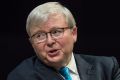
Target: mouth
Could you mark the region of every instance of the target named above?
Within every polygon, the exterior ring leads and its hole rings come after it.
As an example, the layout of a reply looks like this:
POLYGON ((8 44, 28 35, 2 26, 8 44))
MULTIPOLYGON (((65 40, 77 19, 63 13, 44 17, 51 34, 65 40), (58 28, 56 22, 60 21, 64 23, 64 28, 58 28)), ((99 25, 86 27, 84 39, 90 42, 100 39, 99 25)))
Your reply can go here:
POLYGON ((59 55, 59 50, 55 49, 53 50, 48 51, 48 53, 47 53, 50 57, 54 57, 58 55, 59 55))

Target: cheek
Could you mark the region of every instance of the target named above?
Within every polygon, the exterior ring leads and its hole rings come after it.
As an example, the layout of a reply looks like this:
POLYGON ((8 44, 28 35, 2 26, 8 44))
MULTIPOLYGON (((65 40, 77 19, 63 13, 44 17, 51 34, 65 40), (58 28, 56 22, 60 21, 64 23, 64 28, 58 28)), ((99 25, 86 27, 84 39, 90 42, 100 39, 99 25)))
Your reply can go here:
POLYGON ((70 52, 72 50, 73 46, 73 37, 72 39, 69 35, 69 37, 65 37, 60 41, 61 43, 60 42, 62 49, 63 47, 63 50, 68 52, 69 51, 70 52))
POLYGON ((38 43, 37 45, 33 45, 34 50, 39 57, 44 56, 45 56, 44 52, 45 53, 43 46, 40 46, 38 43))

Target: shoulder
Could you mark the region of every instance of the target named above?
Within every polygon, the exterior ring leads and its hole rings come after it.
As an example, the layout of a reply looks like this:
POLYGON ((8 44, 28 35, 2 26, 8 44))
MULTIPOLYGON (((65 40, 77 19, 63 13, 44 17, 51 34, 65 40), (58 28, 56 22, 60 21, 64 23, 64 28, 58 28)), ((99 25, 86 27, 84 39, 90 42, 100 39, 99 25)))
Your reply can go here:
POLYGON ((8 75, 7 80, 59 80, 60 78, 54 69, 46 65, 40 60, 36 57, 38 56, 34 56, 34 57, 29 58, 25 60, 21 63, 8 75), (47 78, 46 76, 47 74, 47 78))
POLYGON ((75 54, 75 57, 77 60, 78 61, 82 60, 83 63, 83 61, 90 65, 95 65, 93 66, 104 68, 111 69, 115 67, 117 67, 118 69, 119 66, 117 61, 115 57, 111 56, 107 57, 109 56, 99 56, 89 55, 79 54, 75 54))
POLYGON ((79 63, 80 62, 84 63, 82 62, 89 64, 87 65, 91 65, 98 69, 107 71, 108 72, 112 71, 111 72, 113 71, 113 74, 115 71, 116 73, 119 68, 119 65, 115 57, 111 56, 99 56, 89 55, 79 54, 75 54, 75 57, 79 63), (80 61, 78 61, 78 60, 79 60, 80 61))
POLYGON ((83 67, 83 68, 87 66, 91 66, 91 70, 95 70, 96 72, 96 74, 102 75, 100 74, 105 75, 103 76, 107 79, 106 80, 109 78, 109 80, 112 76, 112 79, 117 80, 119 80, 120 78, 120 70, 119 65, 115 57, 111 56, 112 57, 104 56, 99 56, 87 55, 79 54, 75 54, 75 58, 77 63, 78 63, 78 67, 79 65, 83 67))
POLYGON ((115 57, 111 56, 98 56, 90 55, 78 54, 74 54, 76 55, 80 58, 81 58, 88 62, 89 63, 99 63, 97 62, 102 63, 109 63, 107 64, 111 63, 109 64, 114 63, 117 61, 115 57))
MULTIPOLYGON (((32 75, 33 72, 34 70, 34 64, 36 60, 36 56, 34 56, 24 60, 24 61, 23 61, 14 69, 9 73, 8 78, 7 80, 15 79, 14 80, 20 80, 18 78, 21 77, 21 78, 24 78, 25 75, 27 76, 27 75, 32 75), (20 76, 18 77, 18 76, 20 76)), ((23 80, 24 80, 24 79, 23 80)))

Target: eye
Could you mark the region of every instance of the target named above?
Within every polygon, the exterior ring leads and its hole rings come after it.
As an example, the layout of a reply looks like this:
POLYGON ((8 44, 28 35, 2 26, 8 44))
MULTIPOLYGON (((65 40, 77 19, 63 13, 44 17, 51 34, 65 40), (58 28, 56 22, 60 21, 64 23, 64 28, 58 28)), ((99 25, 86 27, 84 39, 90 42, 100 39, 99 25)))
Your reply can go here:
POLYGON ((58 36, 62 34, 60 33, 63 33, 63 29, 57 29, 52 31, 51 30, 51 34, 54 36, 58 36))
POLYGON ((55 29, 57 30, 53 30, 52 33, 59 33, 63 32, 63 29, 55 29))
POLYGON ((35 38, 41 40, 45 38, 46 36, 46 34, 44 33, 37 33, 35 36, 35 38))
POLYGON ((41 36, 40 32, 39 34, 36 34, 35 37, 37 38, 41 37, 41 36))

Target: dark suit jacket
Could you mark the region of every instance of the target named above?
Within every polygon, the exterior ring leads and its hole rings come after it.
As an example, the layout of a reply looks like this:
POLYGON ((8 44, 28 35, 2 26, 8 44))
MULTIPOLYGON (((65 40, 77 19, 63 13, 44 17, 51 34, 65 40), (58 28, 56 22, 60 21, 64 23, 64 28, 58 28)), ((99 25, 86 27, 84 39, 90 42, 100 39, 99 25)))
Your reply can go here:
MULTIPOLYGON (((75 58, 77 66, 78 72, 80 76, 81 80, 120 80, 120 69, 118 64, 115 58, 113 57, 106 57, 100 56, 102 57, 96 56, 85 55, 75 54, 75 58)), ((63 80, 63 79, 59 74, 57 71, 52 68, 45 65, 35 56, 33 57, 32 57, 24 61, 15 69, 8 75, 8 79, 6 80, 63 80)))

